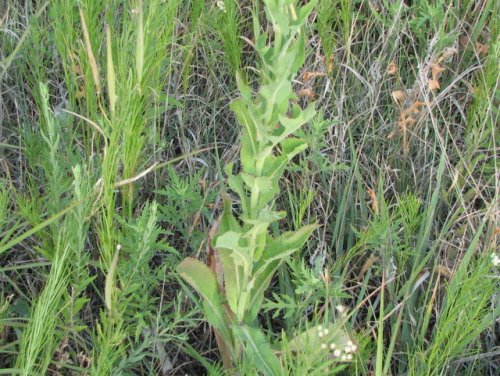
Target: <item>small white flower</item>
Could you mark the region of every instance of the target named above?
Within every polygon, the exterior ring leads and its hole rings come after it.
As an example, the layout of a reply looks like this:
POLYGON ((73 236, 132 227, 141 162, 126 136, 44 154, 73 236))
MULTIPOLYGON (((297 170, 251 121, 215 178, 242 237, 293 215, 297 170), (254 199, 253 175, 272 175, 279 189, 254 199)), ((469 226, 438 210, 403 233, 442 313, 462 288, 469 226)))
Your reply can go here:
POLYGON ((386 271, 387 279, 390 280, 396 277, 397 273, 397 267, 395 263, 394 257, 390 257, 388 267, 386 271))
POLYGON ((350 353, 351 351, 351 347, 350 346, 346 346, 344 349, 345 354, 346 353, 350 353))
POLYGON ((318 331, 322 331, 323 329, 322 325, 318 325, 317 327, 318 331))
POLYGON ((341 351, 338 349, 336 350, 335 350, 333 354, 335 357, 339 357, 341 355, 341 351))
POLYGON ((500 265, 500 257, 499 255, 495 253, 491 253, 491 256, 492 262, 495 267, 500 265))
POLYGON ((328 346, 326 345, 328 344, 322 343, 321 345, 321 349, 327 349, 328 346))
POLYGON ((342 355, 341 360, 342 361, 346 361, 347 360, 347 356, 346 355, 342 355))
POLYGON ((225 6, 224 1, 220 0, 216 2, 217 7, 223 12, 226 13, 226 9, 225 6))
POLYGON ((353 342, 350 340, 347 341, 347 346, 349 346, 349 347, 353 345, 353 342))
POLYGON ((353 356, 351 354, 347 354, 349 355, 346 355, 347 360, 349 360, 349 361, 353 359, 353 356))
POLYGON ((324 336, 324 335, 323 331, 319 331, 321 332, 318 332, 318 337, 320 337, 320 338, 324 336))
POLYGON ((351 347, 351 351, 354 352, 356 352, 357 348, 357 347, 354 343, 351 347))
POLYGON ((330 349, 333 350, 336 348, 336 344, 335 343, 331 343, 330 345, 330 349))
POLYGON ((327 329, 326 330, 325 328, 324 333, 326 336, 329 332, 329 330, 327 329))
POLYGON ((336 309, 338 312, 338 313, 342 314, 346 311, 346 307, 342 305, 338 305, 337 304, 336 309))

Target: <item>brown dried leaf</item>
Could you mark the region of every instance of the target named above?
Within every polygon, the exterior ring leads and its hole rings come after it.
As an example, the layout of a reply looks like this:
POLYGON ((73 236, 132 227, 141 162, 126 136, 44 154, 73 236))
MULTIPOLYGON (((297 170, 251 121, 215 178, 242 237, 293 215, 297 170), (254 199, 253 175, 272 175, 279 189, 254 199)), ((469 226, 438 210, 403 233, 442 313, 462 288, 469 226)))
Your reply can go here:
POLYGON ((311 99, 314 99, 316 96, 314 92, 309 88, 302 88, 298 93, 299 96, 302 97, 307 97, 311 99))
POLYGON ((394 101, 398 104, 402 104, 406 96, 404 92, 405 91, 400 90, 396 90, 398 91, 393 91, 391 94, 394 101))
POLYGON ((327 66, 327 72, 330 73, 333 71, 334 63, 334 55, 331 55, 329 58, 329 60, 327 66))
POLYGON ((440 87, 439 81, 433 79, 429 79, 428 82, 428 87, 430 91, 433 91, 439 89, 440 87))
POLYGON ((390 75, 396 75, 398 72, 398 67, 395 61, 391 61, 387 68, 387 73, 390 75))
POLYGON ((427 102, 416 101, 415 103, 414 103, 409 107, 403 111, 402 110, 401 116, 404 117, 406 116, 419 114, 421 112, 420 107, 427 105, 427 102))
POLYGON ((362 281, 365 274, 379 259, 379 257, 372 254, 364 263, 361 269, 356 278, 358 281, 362 281))
POLYGON ((409 116, 407 117, 401 117, 398 121, 398 125, 401 129, 406 130, 407 127, 410 126, 414 125, 416 122, 415 118, 409 116))
POLYGON ((370 196, 372 209, 375 214, 377 214, 379 213, 379 209, 378 205, 377 196, 374 190, 372 189, 368 189, 368 192, 369 196, 370 196))
POLYGON ((437 265, 435 270, 439 275, 448 279, 451 278, 452 274, 452 271, 447 267, 443 265, 437 265))
POLYGON ((305 71, 302 76, 303 76, 303 80, 306 82, 311 80, 317 77, 325 76, 326 74, 323 72, 313 72, 305 71))
POLYGON ((218 285, 221 291, 224 291, 223 284, 223 269, 222 264, 219 258, 216 250, 212 247, 212 243, 216 236, 221 218, 220 216, 214 223, 211 227, 209 231, 206 252, 207 250, 207 264, 210 268, 215 274, 217 279, 218 285))
POLYGON ((407 117, 409 118, 405 119, 405 123, 407 126, 411 126, 415 124, 416 122, 415 118, 411 117, 407 117))
POLYGON ((9 15, 9 10, 11 9, 7 8, 7 10, 3 17, 1 18, 0 19, 0 26, 1 28, 3 24, 9 15))
POLYGON ((448 60, 452 56, 458 52, 455 48, 451 47, 447 47, 449 48, 445 48, 442 52, 441 55, 437 61, 438 64, 442 63, 444 61, 448 60))
POLYGON ((438 80, 438 78, 442 75, 440 74, 446 70, 446 69, 442 67, 442 66, 438 64, 434 64, 432 67, 432 79, 436 81, 438 80))
POLYGON ((483 43, 476 42, 475 44, 475 48, 478 54, 483 55, 487 55, 489 51, 489 45, 481 44, 483 43))
POLYGON ((459 37, 459 43, 460 47, 465 49, 467 46, 470 40, 470 39, 467 35, 463 35, 459 37))
POLYGON ((425 102, 417 101, 413 104, 413 106, 418 107, 426 106, 429 105, 429 102, 425 102))

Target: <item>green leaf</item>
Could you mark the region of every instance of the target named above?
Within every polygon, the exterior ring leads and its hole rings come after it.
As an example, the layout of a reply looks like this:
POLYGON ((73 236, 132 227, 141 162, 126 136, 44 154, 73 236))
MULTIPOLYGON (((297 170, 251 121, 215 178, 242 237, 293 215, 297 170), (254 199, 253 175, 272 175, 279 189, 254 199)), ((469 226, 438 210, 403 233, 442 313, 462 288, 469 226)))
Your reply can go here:
MULTIPOLYGON (((244 235, 244 237, 247 241, 250 246, 254 248, 252 254, 253 260, 258 260, 261 256, 265 248, 266 244, 267 232, 270 222, 261 220, 248 220, 247 222, 252 222, 252 227, 244 235)), ((264 208, 263 211, 267 209, 268 208, 264 208)))
POLYGON ((302 27, 305 22, 312 11, 316 5, 317 1, 318 0, 311 0, 306 4, 298 9, 297 10, 297 19, 292 22, 292 25, 296 25, 298 28, 302 27))
POLYGON ((251 226, 251 227, 243 236, 247 241, 250 246, 254 247, 253 260, 256 261, 260 259, 265 249, 268 233, 268 229, 271 223, 282 219, 286 216, 286 212, 281 211, 281 212, 274 211, 268 207, 265 207, 259 211, 257 219, 247 219, 243 222, 251 226))
POLYGON ((221 248, 228 249, 232 251, 232 256, 235 260, 235 262, 244 267, 246 272, 249 273, 252 263, 249 247, 245 247, 241 234, 233 231, 229 231, 217 237, 216 244, 216 248, 221 248))
POLYGON ((234 113, 239 123, 243 126, 245 134, 247 134, 249 138, 251 149, 254 155, 259 151, 259 141, 266 139, 266 131, 260 124, 254 116, 255 112, 253 109, 249 109, 248 105, 243 99, 239 99, 231 103, 230 108, 234 113))
POLYGON ((243 222, 256 226, 261 223, 265 222, 266 223, 271 223, 275 221, 280 220, 286 217, 286 212, 284 211, 275 211, 269 208, 263 208, 258 214, 258 215, 257 219, 251 220, 246 220, 243 222))
POLYGON ((274 199, 277 194, 279 193, 278 180, 277 178, 271 178, 267 176, 255 176, 241 171, 240 175, 243 180, 248 188, 252 193, 252 197, 258 197, 258 201, 254 202, 251 202, 251 209, 257 212, 264 208, 269 202, 274 199))
POLYGON ((278 182, 282 175, 289 161, 288 157, 285 155, 280 155, 278 156, 271 156, 267 157, 265 165, 263 171, 263 175, 267 176, 274 181, 278 182))
POLYGON ((236 71, 236 81, 238 89, 240 92, 242 96, 246 101, 250 101, 252 96, 252 92, 250 87, 246 84, 241 76, 240 72, 236 71))
MULTIPOLYGON (((237 220, 232 213, 232 203, 230 199, 227 194, 223 194, 223 211, 219 225, 218 233, 224 233, 230 231, 241 232, 241 227, 237 220)), ((215 244, 215 238, 214 240, 214 246, 215 244)))
POLYGON ((255 163, 256 159, 251 147, 251 143, 247 132, 245 132, 241 138, 241 145, 240 158, 243 169, 244 170, 252 174, 256 173, 255 163))
POLYGON ((262 332, 259 330, 246 325, 240 326, 233 326, 233 331, 243 344, 245 353, 258 370, 267 376, 279 376, 284 374, 283 368, 278 358, 274 353, 270 344, 266 339, 262 332))
POLYGON ((259 113, 263 114, 262 118, 264 124, 272 124, 282 116, 283 116, 288 106, 288 102, 293 92, 291 84, 287 78, 284 77, 278 81, 272 82, 270 84, 262 86, 259 92, 259 108, 258 106, 259 113), (276 108, 280 108, 282 111, 276 111, 276 108), (285 111, 282 110, 284 106, 285 111))
MULTIPOLYGON (((266 265, 259 269, 258 273, 253 277, 249 283, 249 290, 248 311, 245 317, 246 321, 251 321, 255 319, 260 309, 264 296, 264 291, 268 288, 272 278, 281 263, 282 259, 274 259, 264 264, 266 265)), ((283 258, 292 254, 297 251, 292 249, 287 253, 282 254, 283 258)))
POLYGON ((242 245, 243 241, 241 234, 233 231, 228 231, 217 238, 215 246, 219 252, 223 266, 226 295, 229 305, 239 320, 243 320, 244 311, 247 300, 247 288, 252 266, 252 260, 251 249, 242 245))
POLYGON ((312 233, 319 226, 316 224, 309 224, 311 225, 306 225, 295 231, 286 232, 281 235, 275 239, 271 239, 268 243, 268 251, 267 249, 265 260, 270 260, 280 258, 282 254, 287 252, 292 249, 296 250, 300 250, 304 245, 312 233))
POLYGON ((298 352, 302 352, 304 348, 310 348, 321 349, 321 344, 326 344, 328 348, 323 351, 330 351, 336 349, 342 351, 347 347, 351 340, 347 333, 338 325, 331 323, 326 323, 321 325, 317 325, 298 334, 293 338, 287 344, 291 351, 298 352), (335 345, 330 347, 333 343, 335 345))
POLYGON ((260 54, 261 56, 265 54, 269 48, 267 47, 268 33, 264 32, 263 32, 256 38, 256 42, 255 45, 256 49, 260 54))
POLYGON ((223 266, 224 280, 224 288, 226 297, 229 307, 236 316, 240 319, 241 314, 240 301, 242 296, 243 284, 244 284, 243 279, 244 271, 242 266, 237 264, 231 255, 231 251, 227 249, 221 248, 217 251, 223 266))
POLYGON ((222 304, 215 273, 206 265, 196 259, 187 257, 177 266, 176 270, 182 278, 188 282, 204 299, 204 309, 208 322, 217 329, 227 341, 231 338, 229 328, 226 322, 226 318, 222 304))
POLYGON ((297 155, 303 151, 307 149, 307 144, 304 140, 297 138, 295 138, 291 137, 293 138, 288 138, 282 141, 280 144, 282 151, 283 154, 286 155, 287 159, 290 160, 297 155))
POLYGON ((119 253, 121 247, 117 247, 113 258, 106 276, 105 285, 105 300, 106 308, 110 311, 108 312, 113 312, 113 296, 117 289, 115 286, 115 279, 116 271, 118 263, 119 253))
POLYGON ((225 171, 228 176, 228 180, 227 181, 229 186, 233 191, 237 193, 240 198, 241 204, 241 208, 244 215, 249 212, 249 202, 244 186, 244 182, 241 176, 232 174, 233 163, 229 163, 225 168, 225 171))
POLYGON ((309 122, 313 119, 316 114, 315 103, 310 103, 305 110, 304 110, 297 116, 293 118, 289 118, 285 116, 280 116, 280 122, 282 126, 268 138, 274 143, 272 144, 277 145, 291 135, 292 135, 305 124, 309 122))
POLYGON ((247 318, 251 320, 255 318, 260 308, 265 291, 269 285, 274 274, 282 261, 287 257, 301 249, 313 231, 319 226, 315 224, 304 226, 295 232, 286 232, 276 239, 272 239, 269 235, 267 243, 267 248, 262 257, 254 266, 252 274, 253 276, 249 283, 250 298, 248 304, 249 310, 247 318))

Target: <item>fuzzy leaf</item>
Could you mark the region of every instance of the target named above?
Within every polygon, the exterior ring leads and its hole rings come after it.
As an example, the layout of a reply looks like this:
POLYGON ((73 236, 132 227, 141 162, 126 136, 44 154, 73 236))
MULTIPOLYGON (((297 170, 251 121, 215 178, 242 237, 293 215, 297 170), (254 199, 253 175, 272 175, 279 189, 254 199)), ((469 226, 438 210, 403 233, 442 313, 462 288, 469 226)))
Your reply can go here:
POLYGON ((265 166, 263 170, 263 175, 267 176, 274 180, 279 180, 283 173, 289 161, 286 155, 281 155, 277 156, 268 156, 265 166))
POLYGON ((188 282, 204 299, 204 311, 210 324, 214 326, 221 333, 223 337, 227 339, 231 338, 226 322, 221 299, 218 289, 217 279, 214 272, 206 265, 196 259, 187 257, 177 266, 176 270, 182 278, 188 282))
POLYGON ((272 239, 269 235, 267 248, 260 260, 254 264, 253 273, 253 277, 249 284, 250 297, 248 302, 249 312, 247 318, 251 320, 256 317, 263 299, 264 292, 268 287, 273 276, 282 261, 287 257, 301 249, 313 231, 317 228, 316 224, 304 226, 295 232, 289 232, 282 234, 278 239, 272 239))
MULTIPOLYGON (((312 233, 319 226, 316 224, 312 224, 310 225, 306 225, 295 231, 291 231, 283 233, 282 235, 275 239, 270 239, 264 260, 264 261, 269 260, 277 259, 281 258, 281 254, 288 253, 289 250, 300 250, 304 245, 312 233)), ((256 265, 257 269, 260 265, 256 265)))
POLYGON ((253 203, 252 209, 254 210, 258 209, 259 211, 265 207, 269 202, 275 198, 279 191, 278 182, 278 178, 272 178, 265 176, 254 176, 243 172, 239 174, 243 180, 250 191, 254 194, 259 197, 259 201, 255 203, 256 207, 253 203))
POLYGON ((240 158, 243 169, 248 172, 252 174, 256 174, 255 161, 256 159, 251 147, 251 143, 248 135, 245 131, 241 138, 241 145, 240 158))
POLYGON ((243 312, 246 305, 247 289, 248 281, 252 265, 252 260, 251 249, 242 245, 243 241, 241 234, 233 231, 228 231, 217 238, 215 245, 219 252, 223 266, 226 295, 230 307, 240 320, 243 318, 243 312))
POLYGON ((293 92, 291 83, 284 77, 282 80, 268 84, 263 86, 259 92, 259 108, 258 106, 259 113, 263 114, 263 124, 272 124, 282 116, 288 107, 288 102, 293 92), (278 113, 277 108, 281 109, 278 113))
POLYGON ((243 267, 235 262, 234 258, 231 257, 231 251, 227 249, 222 248, 217 251, 223 266, 224 287, 226 298, 230 309, 238 316, 240 311, 239 306, 240 297, 242 296, 243 283, 242 279, 244 272, 243 267))
POLYGON ((219 225, 218 233, 224 233, 228 231, 232 231, 239 232, 241 231, 241 227, 237 220, 232 213, 232 203, 228 196, 224 194, 223 199, 223 211, 219 225))
POLYGON ((225 171, 228 176, 228 180, 227 181, 229 186, 233 191, 237 193, 240 198, 241 206, 243 215, 248 212, 249 207, 248 198, 244 186, 244 182, 241 176, 232 174, 233 163, 229 163, 225 168, 225 171))
POLYGON ((248 240, 248 244, 252 244, 254 247, 253 259, 256 261, 260 259, 265 249, 269 225, 273 222, 282 219, 286 216, 286 212, 279 212, 271 210, 269 207, 263 207, 258 214, 258 218, 252 220, 248 219, 244 221, 246 224, 251 225, 251 229, 244 234, 244 238, 248 240))
POLYGON ((252 92, 251 88, 245 83, 239 72, 236 72, 236 81, 238 89, 240 92, 242 96, 246 101, 250 101, 251 100, 252 92))
POLYGON ((229 231, 217 237, 216 244, 216 248, 223 248, 228 249, 232 251, 232 256, 235 260, 235 262, 244 267, 246 272, 249 272, 252 262, 249 248, 243 245, 243 240, 241 234, 233 231, 229 231))
POLYGON ((297 138, 288 138, 284 140, 280 143, 280 144, 282 151, 282 152, 290 161, 295 156, 307 149, 307 144, 304 140, 297 138))
POLYGON ((301 28, 314 8, 317 2, 317 0, 311 0, 306 4, 300 7, 297 11, 297 18, 292 23, 292 25, 297 26, 295 27, 301 28))
POLYGON ((327 344, 327 348, 326 351, 337 349, 343 351, 348 345, 350 338, 346 332, 338 325, 331 323, 327 323, 315 326, 304 331, 298 334, 287 343, 291 351, 301 352, 305 348, 310 348, 321 349, 321 344, 327 344), (333 348, 329 347, 334 344, 333 348))
POLYGON ((249 109, 247 104, 243 99, 239 99, 231 103, 230 108, 234 113, 239 123, 243 126, 245 134, 247 134, 249 138, 250 143, 252 152, 255 154, 259 151, 259 142, 266 138, 265 135, 266 131, 262 127, 258 121, 254 116, 255 111, 249 109))
POLYGON ((280 117, 280 122, 282 126, 268 138, 273 142, 274 146, 275 145, 279 144, 288 137, 293 134, 305 124, 309 122, 313 119, 316 114, 315 103, 310 103, 296 118, 290 118, 283 116, 280 117))
POLYGON ((259 371, 266 376, 279 376, 284 374, 282 365, 277 357, 274 353, 272 347, 265 337, 263 333, 259 330, 246 325, 240 326, 233 326, 233 331, 243 344, 244 350, 246 354, 259 371))

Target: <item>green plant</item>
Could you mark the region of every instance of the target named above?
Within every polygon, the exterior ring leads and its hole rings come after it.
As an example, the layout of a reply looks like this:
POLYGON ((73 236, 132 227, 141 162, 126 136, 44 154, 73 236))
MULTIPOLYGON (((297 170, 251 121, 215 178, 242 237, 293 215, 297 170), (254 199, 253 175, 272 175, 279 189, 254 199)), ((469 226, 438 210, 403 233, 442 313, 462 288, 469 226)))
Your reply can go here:
POLYGON ((217 1, 217 8, 213 9, 216 12, 213 18, 214 26, 222 42, 226 60, 231 72, 233 75, 240 71, 242 58, 243 44, 239 36, 240 36, 242 29, 242 23, 238 2, 234 0, 227 0, 223 1, 217 1))
POLYGON ((2 233, 4 228, 8 222, 9 216, 8 218, 9 206, 9 194, 6 185, 3 180, 0 180, 0 233, 2 233))
POLYGON ((205 316, 218 333, 218 343, 227 369, 239 363, 242 350, 252 359, 262 373, 269 375, 282 374, 282 368, 261 331, 255 327, 257 315, 260 311, 265 291, 281 262, 301 249, 317 225, 307 225, 274 237, 269 232, 271 224, 283 218, 286 214, 273 209, 274 203, 280 191, 279 180, 290 161, 307 147, 306 141, 294 136, 302 126, 313 119, 315 115, 314 102, 303 110, 295 103, 290 110, 290 100, 295 98, 291 82, 304 60, 304 38, 301 29, 314 5, 314 1, 296 10, 292 1, 280 0, 265 1, 267 15, 272 24, 274 32, 272 44, 268 44, 268 33, 260 33, 259 23, 255 15, 256 47, 261 59, 261 86, 256 96, 252 95, 251 89, 237 76, 238 86, 243 97, 232 103, 231 107, 243 129, 240 154, 241 170, 237 175, 233 175, 234 164, 226 165, 229 187, 238 195, 241 209, 239 220, 232 214, 232 202, 226 197, 217 233, 212 243, 217 255, 209 260, 212 268, 193 258, 187 258, 176 268, 181 276, 203 296, 205 316), (288 61, 287 66, 283 66, 282 61, 288 61))
POLYGON ((205 219, 210 220, 212 216, 212 212, 208 209, 208 205, 213 203, 216 191, 208 189, 204 191, 200 183, 201 176, 203 171, 196 173, 192 176, 184 177, 179 176, 172 167, 168 167, 169 184, 158 192, 159 196, 165 198, 165 203, 158 208, 161 214, 161 220, 165 222, 172 231, 181 235, 182 239, 193 249, 198 249, 203 240, 203 233, 198 229, 200 225, 205 219))
POLYGON ((139 217, 128 222, 122 221, 122 235, 111 265, 106 277, 105 290, 105 302, 106 310, 102 312, 98 328, 96 341, 98 345, 94 354, 95 360, 93 367, 95 374, 109 374, 112 370, 127 369, 137 362, 134 356, 134 351, 143 344, 140 340, 142 332, 151 328, 155 319, 153 290, 160 282, 161 273, 157 273, 149 266, 155 251, 163 249, 168 250, 165 244, 159 242, 159 237, 163 232, 158 226, 158 205, 154 202, 145 206, 139 217), (123 342, 128 336, 134 339, 126 348, 123 342))
POLYGON ((340 41, 347 45, 351 43, 350 39, 351 35, 353 8, 360 1, 354 0, 319 0, 318 5, 318 18, 317 25, 318 33, 320 38, 325 59, 325 63, 329 64, 334 58, 334 50, 340 41))
POLYGON ((60 224, 54 237, 54 250, 48 253, 52 255, 51 269, 44 287, 31 313, 29 322, 20 339, 18 355, 16 361, 16 372, 22 375, 45 374, 52 360, 52 356, 63 337, 65 332, 57 328, 61 323, 66 322, 64 315, 67 307, 71 304, 73 316, 77 314, 83 307, 87 300, 80 295, 91 281, 82 262, 73 263, 73 260, 85 259, 84 250, 88 227, 84 221, 89 209, 88 201, 83 200, 88 188, 84 179, 81 167, 78 165, 73 168, 74 182, 74 194, 79 203, 74 209, 60 224), (73 297, 68 294, 68 286, 73 286, 73 297))

